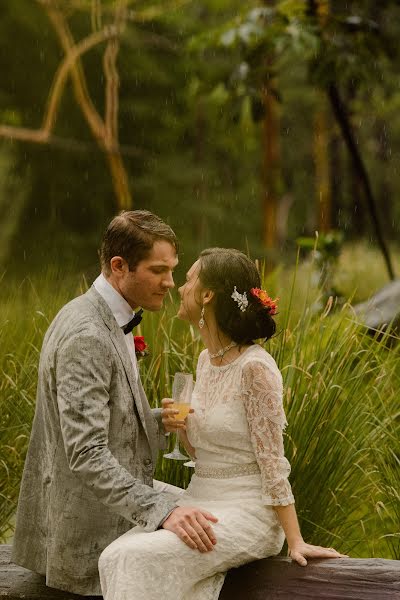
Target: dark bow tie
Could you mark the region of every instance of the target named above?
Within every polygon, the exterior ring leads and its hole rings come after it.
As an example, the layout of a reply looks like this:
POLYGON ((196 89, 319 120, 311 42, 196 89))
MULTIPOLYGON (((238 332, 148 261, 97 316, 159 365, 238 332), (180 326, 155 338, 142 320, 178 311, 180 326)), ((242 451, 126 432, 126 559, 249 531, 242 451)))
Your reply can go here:
POLYGON ((134 327, 138 325, 141 322, 142 318, 143 309, 140 309, 134 316, 126 325, 122 327, 122 329, 125 335, 131 333, 134 327))

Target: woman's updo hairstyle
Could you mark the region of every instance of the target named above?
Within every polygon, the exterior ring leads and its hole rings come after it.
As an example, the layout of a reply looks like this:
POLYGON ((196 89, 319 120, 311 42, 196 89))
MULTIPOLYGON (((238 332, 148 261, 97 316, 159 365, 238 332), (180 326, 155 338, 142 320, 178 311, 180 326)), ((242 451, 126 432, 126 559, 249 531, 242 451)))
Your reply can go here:
POLYGON ((253 288, 261 288, 260 276, 254 262, 241 252, 235 249, 215 248, 203 250, 199 256, 200 264, 199 278, 203 287, 210 289, 215 293, 213 304, 218 327, 235 342, 240 345, 252 344, 256 340, 262 338, 266 340, 272 337, 276 329, 275 323, 269 312, 255 296, 249 291, 253 288), (237 293, 242 294, 246 292, 248 305, 245 311, 240 310, 238 303, 231 296, 236 285, 237 293))

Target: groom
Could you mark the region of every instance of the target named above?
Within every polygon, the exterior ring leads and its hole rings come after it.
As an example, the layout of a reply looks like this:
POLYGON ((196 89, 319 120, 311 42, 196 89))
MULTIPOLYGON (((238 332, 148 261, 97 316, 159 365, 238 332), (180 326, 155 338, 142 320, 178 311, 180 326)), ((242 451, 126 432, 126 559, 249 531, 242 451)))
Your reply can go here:
POLYGON ((138 307, 151 311, 161 310, 166 295, 174 285, 172 273, 177 264, 177 240, 171 228, 149 211, 125 211, 112 220, 105 233, 100 253, 102 272, 88 292, 64 306, 51 324, 44 339, 39 367, 36 409, 20 492, 13 552, 14 562, 45 576, 48 586, 84 595, 101 595, 97 566, 99 555, 108 544, 135 525, 150 532, 162 527, 175 533, 192 548, 203 551, 212 549, 215 538, 209 522, 217 520, 207 512, 193 507, 177 507, 175 495, 153 489, 153 473, 159 448, 165 448, 165 432, 177 427, 170 425, 172 408, 150 409, 138 374, 132 330, 141 317, 133 312, 138 307))

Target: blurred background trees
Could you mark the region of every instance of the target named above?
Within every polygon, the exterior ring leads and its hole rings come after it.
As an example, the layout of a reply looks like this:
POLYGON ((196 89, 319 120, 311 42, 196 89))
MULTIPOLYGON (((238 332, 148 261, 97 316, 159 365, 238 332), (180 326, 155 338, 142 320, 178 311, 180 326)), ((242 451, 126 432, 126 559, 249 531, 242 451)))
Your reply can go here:
POLYGON ((126 207, 151 209, 172 224, 182 241, 184 263, 190 262, 199 249, 209 245, 234 246, 268 258, 272 264, 293 255, 296 238, 341 229, 346 240, 364 238, 381 245, 390 277, 395 269, 386 243, 397 239, 400 225, 399 178, 397 172, 397 154, 400 148, 400 95, 396 81, 399 59, 396 24, 400 16, 398 2, 341 2, 286 0, 242 3, 236 0, 172 1, 98 0, 2 0, 0 4, 0 224, 1 228, 0 255, 3 270, 20 275, 40 270, 48 263, 75 266, 85 272, 97 269, 96 252, 102 227, 117 210, 126 207))

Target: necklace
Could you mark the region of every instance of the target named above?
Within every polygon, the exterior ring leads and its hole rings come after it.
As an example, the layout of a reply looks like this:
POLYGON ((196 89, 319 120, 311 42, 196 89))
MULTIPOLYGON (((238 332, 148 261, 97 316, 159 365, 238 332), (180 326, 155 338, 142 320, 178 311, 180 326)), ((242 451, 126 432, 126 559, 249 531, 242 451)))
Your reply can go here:
POLYGON ((212 359, 220 357, 222 358, 226 352, 235 346, 237 346, 237 343, 233 341, 232 342, 214 354, 211 354, 209 351, 209 357, 212 359))

